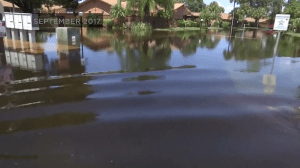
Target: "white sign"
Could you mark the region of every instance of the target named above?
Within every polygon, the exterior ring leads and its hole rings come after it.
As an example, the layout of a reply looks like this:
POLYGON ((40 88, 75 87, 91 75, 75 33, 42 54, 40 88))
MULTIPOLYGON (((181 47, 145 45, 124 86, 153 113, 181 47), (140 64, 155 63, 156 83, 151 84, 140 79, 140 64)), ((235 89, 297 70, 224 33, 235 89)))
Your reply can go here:
POLYGON ((72 45, 76 45, 76 36, 72 36, 72 45))
POLYGON ((274 75, 264 75, 263 78, 263 85, 274 86, 276 86, 276 76, 274 75))
POLYGON ((290 19, 290 15, 288 14, 277 14, 276 16, 273 30, 286 31, 288 30, 289 21, 290 19))

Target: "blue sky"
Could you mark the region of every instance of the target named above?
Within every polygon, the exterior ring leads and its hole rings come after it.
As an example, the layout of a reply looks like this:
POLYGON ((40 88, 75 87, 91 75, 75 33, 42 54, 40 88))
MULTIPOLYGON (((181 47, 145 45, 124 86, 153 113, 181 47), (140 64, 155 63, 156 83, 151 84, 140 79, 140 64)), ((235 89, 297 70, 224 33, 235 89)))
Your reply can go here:
POLYGON ((230 3, 230 0, 204 0, 204 4, 205 2, 208 6, 211 2, 215 1, 218 2, 220 6, 224 7, 225 11, 225 13, 229 13, 233 8, 233 3, 230 3))

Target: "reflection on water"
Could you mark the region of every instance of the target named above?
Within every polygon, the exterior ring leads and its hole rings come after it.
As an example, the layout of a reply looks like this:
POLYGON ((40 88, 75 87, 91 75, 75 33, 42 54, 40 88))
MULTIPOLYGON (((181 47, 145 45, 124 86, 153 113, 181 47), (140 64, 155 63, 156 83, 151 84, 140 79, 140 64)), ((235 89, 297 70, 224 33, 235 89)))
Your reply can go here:
MULTIPOLYGON (((273 57, 273 50, 276 40, 276 36, 267 31, 238 31, 231 34, 226 31, 207 30, 205 33, 197 31, 180 31, 174 32, 154 31, 146 36, 137 36, 129 31, 115 31, 96 28, 83 28, 82 40, 79 28, 58 28, 55 33, 41 32, 36 32, 36 42, 23 42, 18 39, 13 39, 5 38, 1 39, 3 46, 1 57, 1 64, 6 65, 10 65, 13 69, 13 73, 14 79, 22 79, 35 76, 53 76, 67 74, 73 74, 90 73, 110 71, 123 71, 130 72, 169 69, 174 66, 170 62, 176 51, 180 51, 181 56, 185 58, 196 55, 197 51, 215 50, 220 43, 226 40, 227 47, 223 49, 224 60, 247 61, 247 72, 258 72, 262 64, 262 60, 273 57)), ((290 36, 286 35, 282 35, 278 49, 278 56, 283 57, 298 57, 300 54, 300 38, 290 36)))
POLYGON ((71 125, 78 125, 83 124, 89 122, 95 121, 96 117, 96 114, 92 113, 83 113, 74 112, 70 113, 65 113, 55 114, 51 116, 47 116, 35 118, 29 118, 20 120, 12 121, 1 121, 0 124, 0 134, 8 134, 21 131, 25 131, 41 129, 46 129, 55 127, 59 127, 71 125))
POLYGON ((93 78, 83 76, 81 77, 70 77, 47 80, 30 81, 19 83, 13 83, 9 85, 2 85, 4 92, 0 93, 0 106, 2 109, 16 107, 26 106, 38 104, 43 103, 43 104, 52 103, 61 103, 65 102, 76 101, 85 99, 88 95, 92 93, 91 87, 85 83, 93 78))
MULTIPOLYGON (((122 30, 115 31, 96 28, 83 28, 82 36, 79 28, 57 28, 56 32, 36 32, 28 41, 23 41, 9 37, 1 38, 0 53, 1 60, 0 69, 0 107, 7 108, 47 103, 55 103, 69 101, 82 100, 93 91, 85 83, 92 79, 88 77, 60 78, 53 80, 52 76, 62 76, 87 73, 93 74, 129 72, 139 72, 159 70, 194 68, 209 68, 227 70, 226 67, 237 72, 256 74, 265 71, 265 67, 271 66, 270 58, 274 56, 274 48, 277 36, 272 32, 252 30, 248 31, 238 31, 231 33, 226 31, 210 30, 200 33, 200 31, 158 31, 148 32, 144 35, 131 33, 130 31, 122 30), (42 77, 43 80, 28 81, 33 77, 42 77), (16 80, 23 80, 22 84, 14 81, 16 80)), ((287 68, 283 68, 279 71, 278 67, 289 64, 295 68, 299 65, 297 59, 300 55, 300 38, 283 34, 279 43, 277 56, 280 57, 276 67, 280 74, 288 73, 287 68)), ((123 79, 123 81, 139 81, 161 79, 165 77, 151 76, 140 76, 123 79)), ((266 84, 265 92, 274 93, 273 88, 266 84)))

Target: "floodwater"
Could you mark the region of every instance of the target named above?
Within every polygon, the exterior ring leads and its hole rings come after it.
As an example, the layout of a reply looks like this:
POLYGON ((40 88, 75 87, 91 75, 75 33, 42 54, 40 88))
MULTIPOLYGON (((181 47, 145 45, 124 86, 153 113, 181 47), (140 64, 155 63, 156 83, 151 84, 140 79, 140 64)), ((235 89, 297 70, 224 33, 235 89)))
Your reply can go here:
POLYGON ((240 30, 232 33, 218 30, 184 31, 160 31, 132 33, 127 31, 84 28, 82 34, 77 30, 66 32, 59 30, 55 32, 36 32, 36 42, 32 43, 8 38, 0 39, 0 75, 0 158, 0 167, 66 168, 99 167, 111 168, 154 167, 262 167, 300 167, 300 101, 300 38, 282 34, 278 46, 278 51, 274 53, 277 34, 271 31, 240 30))

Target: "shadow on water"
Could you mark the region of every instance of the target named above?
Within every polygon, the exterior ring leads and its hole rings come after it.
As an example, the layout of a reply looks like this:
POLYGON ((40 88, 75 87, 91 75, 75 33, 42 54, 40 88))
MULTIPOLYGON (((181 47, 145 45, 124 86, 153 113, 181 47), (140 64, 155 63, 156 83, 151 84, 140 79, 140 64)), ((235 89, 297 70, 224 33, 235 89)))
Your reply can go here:
POLYGON ((46 116, 34 118, 29 118, 20 120, 10 121, 1 121, 0 124, 0 134, 9 134, 22 131, 26 131, 42 129, 46 129, 50 128, 67 126, 84 124, 88 122, 92 122, 96 120, 97 115, 93 113, 85 113, 85 114, 77 112, 73 112, 71 113, 67 113, 55 114, 50 116, 46 116))

